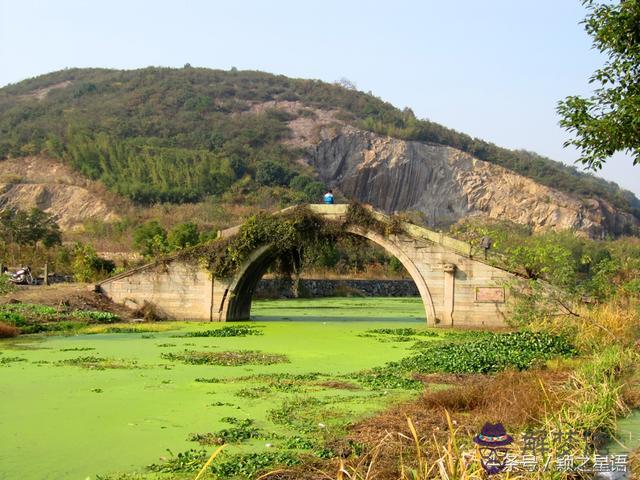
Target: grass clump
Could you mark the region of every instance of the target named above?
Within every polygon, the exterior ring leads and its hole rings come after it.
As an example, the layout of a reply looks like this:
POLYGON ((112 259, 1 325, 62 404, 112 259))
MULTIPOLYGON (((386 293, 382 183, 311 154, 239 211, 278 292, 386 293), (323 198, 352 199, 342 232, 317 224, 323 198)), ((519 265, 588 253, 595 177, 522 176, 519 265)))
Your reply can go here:
POLYGON ((262 398, 269 395, 272 391, 271 387, 265 386, 259 386, 257 387, 249 387, 241 389, 235 393, 235 396, 242 398, 262 398))
POLYGON ((244 337, 252 335, 263 335, 263 332, 254 326, 247 326, 243 325, 241 326, 227 326, 220 328, 206 330, 202 331, 188 332, 183 335, 177 336, 175 337, 244 337))
POLYGON ((200 377, 198 378, 197 378, 193 381, 200 383, 221 383, 223 380, 219 378, 212 377, 210 378, 200 377))
POLYGON ((211 467, 211 472, 219 478, 254 478, 258 475, 269 470, 273 470, 279 467, 292 467, 300 464, 302 461, 299 455, 293 452, 285 451, 267 451, 269 452, 233 454, 229 456, 224 460, 220 462, 215 462, 211 467))
POLYGON ((137 368, 137 362, 128 360, 106 358, 94 356, 82 356, 74 358, 58 361, 58 365, 76 366, 87 369, 103 370, 108 369, 116 369, 137 368))
POLYGON ((85 320, 92 323, 113 323, 119 321, 119 317, 115 314, 110 312, 100 311, 92 311, 76 310, 71 313, 71 317, 72 316, 79 319, 85 320))
POLYGON ((197 442, 201 445, 221 445, 229 443, 241 443, 251 439, 265 438, 264 432, 255 426, 255 421, 252 419, 238 419, 234 417, 226 417, 222 420, 234 426, 228 428, 222 429, 214 433, 193 433, 188 436, 188 441, 197 442))
POLYGON ((215 352, 208 352, 189 350, 185 350, 181 353, 165 353, 161 354, 161 358, 173 361, 180 361, 184 363, 198 365, 238 366, 241 365, 268 365, 282 363, 289 363, 289 359, 286 355, 278 354, 273 354, 255 350, 246 350, 215 352))
POLYGON ((252 380, 269 382, 270 383, 279 383, 284 381, 295 382, 312 382, 325 375, 318 372, 312 372, 300 374, 295 374, 284 372, 279 373, 270 373, 251 375, 249 376, 237 377, 236 380, 241 381, 252 380))
POLYGON ((313 450, 316 446, 316 442, 306 437, 296 435, 287 438, 284 442, 283 446, 288 449, 297 450, 313 450))
POLYGON ((311 434, 319 435, 331 430, 332 434, 337 434, 343 430, 345 424, 353 418, 353 414, 349 411, 338 408, 332 401, 313 397, 303 396, 296 396, 298 397, 284 400, 281 405, 273 409, 268 412, 268 419, 274 423, 287 426, 301 434, 311 434))
POLYGON ((75 321, 63 321, 40 323, 21 320, 17 320, 15 324, 21 334, 36 334, 40 333, 63 334, 71 334, 79 332, 83 328, 87 326, 87 322, 75 321))
POLYGON ((51 333, 70 333, 78 331, 92 323, 112 323, 119 320, 115 314, 109 312, 74 310, 69 311, 57 309, 47 305, 23 303, 0 304, 0 321, 10 326, 17 328, 20 334, 51 333))
POLYGON ((1 357, 0 360, 0 365, 7 365, 11 363, 22 362, 26 362, 27 360, 26 358, 20 357, 1 357))
POLYGON ((176 325, 154 324, 150 324, 146 323, 142 324, 136 323, 130 324, 122 324, 94 325, 88 326, 82 330, 82 333, 87 334, 124 333, 122 334, 131 333, 154 333, 167 331, 175 329, 176 325))
POLYGON ((405 337, 418 336, 435 337, 439 336, 437 332, 425 330, 420 330, 413 328, 406 327, 404 328, 386 328, 370 329, 365 332, 371 334, 385 335, 389 335, 405 337))
POLYGON ((393 389, 416 390, 424 388, 422 382, 407 375, 408 371, 401 374, 391 368, 381 367, 354 374, 350 377, 362 384, 362 385, 371 389, 393 389))
POLYGON ((185 473, 198 471, 202 466, 208 457, 206 450, 202 449, 199 450, 193 449, 188 450, 174 455, 171 450, 167 450, 170 455, 170 457, 160 464, 151 464, 146 467, 149 471, 161 473, 185 473))

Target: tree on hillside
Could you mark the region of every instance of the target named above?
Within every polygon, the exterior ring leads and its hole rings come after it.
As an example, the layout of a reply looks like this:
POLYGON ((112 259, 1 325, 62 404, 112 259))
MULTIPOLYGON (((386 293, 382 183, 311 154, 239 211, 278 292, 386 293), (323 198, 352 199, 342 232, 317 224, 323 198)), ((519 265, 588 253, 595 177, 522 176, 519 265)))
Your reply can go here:
POLYGON ((560 125, 576 136, 566 142, 564 146, 575 145, 581 152, 580 160, 588 169, 599 170, 609 157, 618 151, 632 154, 634 165, 640 164, 640 0, 622 0, 616 4, 601 4, 591 0, 582 0, 589 13, 583 22, 587 32, 593 39, 593 47, 607 56, 606 64, 592 75, 589 82, 597 85, 592 97, 569 96, 558 104, 557 112, 561 115, 560 125))
POLYGON ((167 241, 167 231, 162 227, 158 221, 153 220, 145 223, 136 228, 134 232, 134 245, 145 258, 151 258, 168 252, 167 241))
POLYGON ((0 212, 0 238, 8 244, 14 243, 20 245, 34 245, 41 243, 46 247, 50 247, 61 244, 61 234, 60 229, 53 216, 41 210, 34 208, 27 212, 22 210, 8 208, 0 212))
POLYGON ((180 249, 189 247, 198 244, 200 240, 200 236, 198 226, 190 221, 186 223, 182 223, 175 226, 169 231, 167 238, 170 248, 174 249, 180 249))
POLYGON ((270 160, 266 160, 259 163, 256 168, 255 179, 259 184, 267 186, 274 186, 278 185, 282 186, 288 184, 292 176, 290 172, 280 164, 270 160))

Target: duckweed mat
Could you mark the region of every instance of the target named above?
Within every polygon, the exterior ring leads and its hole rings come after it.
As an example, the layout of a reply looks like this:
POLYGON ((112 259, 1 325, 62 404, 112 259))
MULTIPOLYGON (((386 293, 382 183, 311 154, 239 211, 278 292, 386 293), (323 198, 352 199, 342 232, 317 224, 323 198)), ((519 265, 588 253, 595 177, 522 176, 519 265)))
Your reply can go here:
POLYGON ((163 322, 162 328, 121 330, 98 330, 94 333, 71 336, 27 336, 0 341, 0 395, 4 412, 0 417, 0 479, 80 479, 117 478, 117 472, 150 472, 146 467, 154 463, 154 472, 171 471, 171 460, 181 452, 195 451, 185 458, 200 458, 202 448, 210 454, 220 442, 231 442, 221 459, 220 472, 231 467, 223 459, 269 452, 275 458, 289 458, 298 451, 319 456, 331 454, 323 449, 323 439, 340 436, 349 422, 376 413, 391 403, 419 394, 414 390, 372 388, 355 383, 349 375, 409 356, 414 341, 383 342, 369 329, 416 329, 393 331, 423 341, 437 341, 443 337, 420 334, 425 331, 423 306, 419 298, 362 299, 332 298, 326 299, 254 302, 253 311, 257 321, 234 324, 236 328, 213 332, 230 324, 163 322), (234 362, 230 365, 183 362, 185 352, 203 352, 199 358, 224 358, 224 352, 260 352, 251 357, 282 360, 277 362, 234 362))

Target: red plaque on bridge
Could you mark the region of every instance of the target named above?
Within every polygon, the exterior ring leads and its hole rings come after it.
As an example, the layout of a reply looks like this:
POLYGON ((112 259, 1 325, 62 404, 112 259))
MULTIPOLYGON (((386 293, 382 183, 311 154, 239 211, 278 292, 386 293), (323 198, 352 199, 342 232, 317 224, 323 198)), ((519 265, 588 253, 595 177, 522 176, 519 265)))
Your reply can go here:
POLYGON ((505 303, 505 295, 504 288, 500 287, 476 287, 476 295, 475 302, 482 303, 505 303))

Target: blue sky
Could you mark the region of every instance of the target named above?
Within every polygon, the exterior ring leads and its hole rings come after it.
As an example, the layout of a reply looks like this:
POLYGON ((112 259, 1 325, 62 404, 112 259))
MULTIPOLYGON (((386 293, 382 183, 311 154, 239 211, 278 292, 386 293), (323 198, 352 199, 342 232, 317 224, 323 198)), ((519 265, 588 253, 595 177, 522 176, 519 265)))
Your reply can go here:
MULTIPOLYGON (((555 108, 558 100, 570 94, 589 94, 589 75, 604 61, 591 47, 591 40, 579 24, 586 12, 578 0, 540 0, 529 2, 508 0, 410 1, 313 1, 149 1, 143 0, 73 1, 0 0, 0 86, 65 67, 94 67, 135 68, 153 65, 178 67, 188 62, 194 66, 261 70, 290 76, 334 81, 344 77, 355 83, 360 90, 369 91, 401 108, 408 106, 419 116, 509 148, 524 148, 570 164, 578 157, 575 151, 561 147, 567 135, 559 126, 555 108)), ((640 167, 633 167, 630 159, 619 155, 610 160, 599 174, 640 195, 640 167)))

